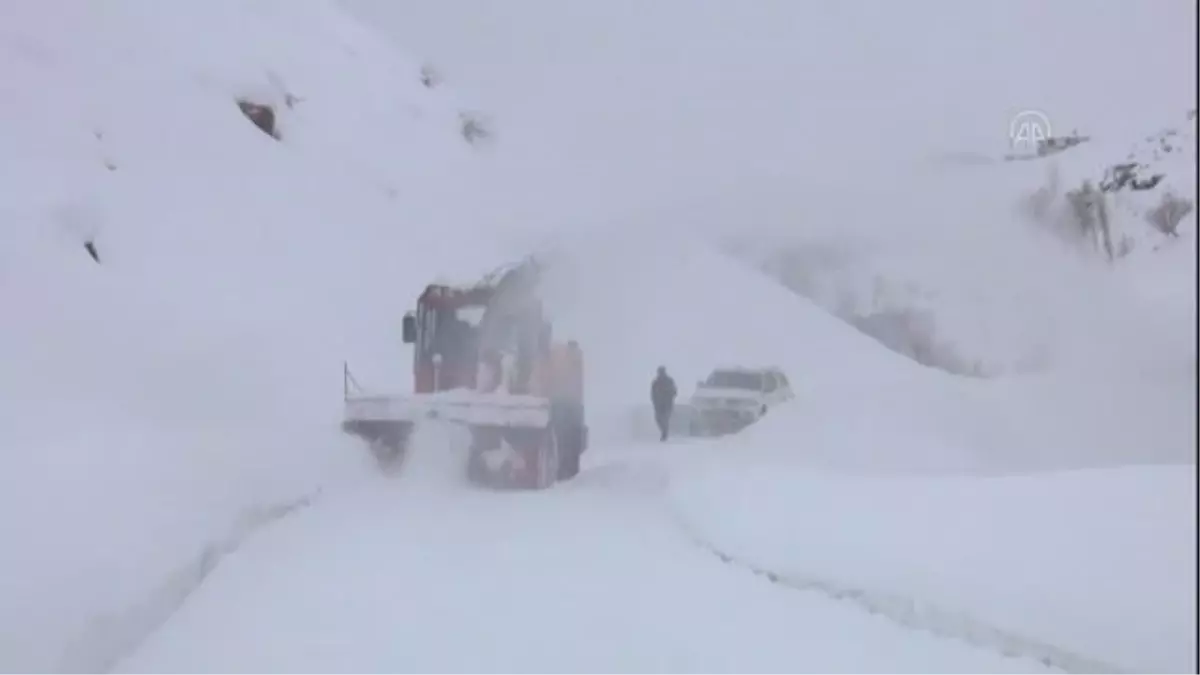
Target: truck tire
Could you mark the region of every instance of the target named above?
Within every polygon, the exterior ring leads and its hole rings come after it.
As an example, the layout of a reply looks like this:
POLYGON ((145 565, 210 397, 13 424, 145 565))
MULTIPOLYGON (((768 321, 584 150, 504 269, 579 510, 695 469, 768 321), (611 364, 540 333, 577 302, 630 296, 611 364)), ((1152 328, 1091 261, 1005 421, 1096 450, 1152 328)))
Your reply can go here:
POLYGON ((565 424, 560 426, 556 433, 558 453, 557 480, 562 481, 573 478, 579 473, 581 456, 586 447, 586 440, 587 430, 585 426, 574 424, 569 425, 565 424))

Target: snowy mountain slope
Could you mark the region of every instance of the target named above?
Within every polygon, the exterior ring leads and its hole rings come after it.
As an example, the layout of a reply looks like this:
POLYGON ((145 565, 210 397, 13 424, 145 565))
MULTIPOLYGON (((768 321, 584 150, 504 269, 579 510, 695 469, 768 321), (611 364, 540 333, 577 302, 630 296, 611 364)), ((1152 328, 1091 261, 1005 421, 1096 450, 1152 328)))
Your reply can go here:
MULTIPOLYGON (((1195 7, 1185 4, 1096 8, 1080 0, 1051 5, 1025 0, 979 10, 933 0, 892 7, 869 2, 829 7, 782 1, 735 8, 719 2, 663 3, 650 10, 630 1, 566 7, 528 0, 498 9, 478 0, 404 5, 376 0, 345 0, 346 4, 406 43, 416 45, 465 84, 490 93, 494 104, 522 123, 523 141, 555 139, 562 152, 544 159, 546 175, 568 175, 587 186, 586 211, 604 213, 603 228, 687 229, 692 239, 701 231, 786 234, 805 269, 788 271, 823 307, 892 329, 930 332, 942 366, 987 375, 1035 370, 1074 356, 1087 336, 1112 332, 1111 312, 1082 290, 1098 282, 1084 264, 1045 252, 1046 241, 1011 241, 1018 206, 1046 182, 1046 165, 1033 162, 938 165, 928 159, 940 150, 979 147, 987 161, 1011 151, 1011 121, 1022 110, 1043 110, 1058 134, 1077 128, 1094 140, 1059 157, 1064 163, 1080 152, 1103 155, 1063 169, 1063 186, 1123 159, 1137 140, 1182 123, 1185 109, 1195 105, 1195 7), (1119 45, 1137 55, 1096 64, 1096 45, 1119 45)), ((1105 347, 1109 353, 1132 350, 1121 343, 1105 347)), ((778 251, 778 238, 762 245, 778 251)))
POLYGON ((1167 194, 1195 203, 1195 122, 1180 112, 1165 130, 1140 138, 1099 129, 1085 142, 1058 153, 1030 161, 1004 162, 992 157, 984 164, 916 167, 902 184, 856 186, 869 200, 859 204, 847 193, 833 226, 805 216, 801 222, 736 234, 727 248, 823 306, 886 341, 895 337, 898 350, 955 373, 991 375, 1025 372, 1139 352, 1189 352, 1194 341, 1195 302, 1194 289, 1194 211, 1183 219, 1178 238, 1158 233, 1147 220, 1167 194), (1100 242, 1085 243, 1067 194, 1089 181, 1099 188, 1111 167, 1134 161, 1145 181, 1159 180, 1151 190, 1120 189, 1107 195, 1114 249, 1122 256, 1113 271, 1104 262, 1100 242), (887 235, 874 230, 881 219, 903 225, 887 235), (1149 342, 1176 339, 1172 346, 1149 342))
MULTIPOLYGON (((689 243, 650 232, 630 236, 615 232, 559 239, 559 268, 552 272, 551 307, 558 311, 557 331, 580 337, 588 360, 588 411, 598 439, 627 441, 637 409, 646 410, 650 376, 657 365, 666 365, 686 398, 697 380, 719 363, 779 364, 788 373, 798 400, 722 445, 732 448, 748 442, 818 466, 865 472, 916 471, 998 473, 1149 463, 1195 462, 1195 381, 1178 335, 1186 326, 1166 324, 1176 334, 1154 335, 1126 329, 1122 335, 1138 340, 1140 351, 1070 369, 1063 363, 1050 372, 993 380, 961 378, 915 364, 807 301, 700 240, 689 243), (1160 337, 1174 349, 1147 350, 1160 337), (1120 411, 1097 417, 1096 410, 1120 411)), ((1083 345, 1082 353, 1104 354, 1109 345, 1083 345)), ((1119 327, 1121 317, 1112 317, 1107 325, 1119 327)))
MULTIPOLYGON (((499 10, 478 0, 402 5, 374 0, 345 0, 345 4, 403 42, 417 46, 466 85, 490 92, 493 104, 521 123, 521 143, 557 141, 558 157, 542 157, 544 175, 585 185, 566 202, 603 230, 669 231, 694 240, 703 232, 782 235, 798 258, 788 276, 828 309, 898 332, 928 333, 943 366, 978 375, 1032 371, 1063 360, 1098 361, 1091 336, 1129 333, 1118 328, 1155 319, 1110 310, 1094 296, 1126 293, 1043 240, 1015 235, 1030 194, 1046 183, 1046 162, 947 164, 928 161, 941 150, 976 147, 987 161, 1012 151, 1012 121, 1023 110, 1043 111, 1057 134, 1077 129, 1094 140, 1050 159, 1071 164, 1062 168, 1063 189, 1124 159, 1142 138, 1172 127, 1186 141, 1185 109, 1195 106, 1195 6, 1113 6, 1101 12, 1081 0, 1054 5, 1024 0, 981 10, 930 0, 893 8, 869 2, 827 7, 780 1, 735 8, 719 2, 664 3, 650 10, 628 1, 567 8, 529 0, 499 10), (1129 46, 1138 56, 1096 65, 1096 44, 1129 46)), ((1135 349, 1124 338, 1102 346, 1103 358, 1135 349)), ((564 204, 550 194, 546 209, 557 217, 564 204)), ((783 245, 777 236, 759 244, 776 253, 783 245)), ((1170 180, 1193 191, 1185 170, 1170 180)), ((1186 281, 1194 264, 1186 262, 1178 281, 1186 281)), ((578 225, 576 215, 553 227, 578 225)), ((1144 230, 1139 216, 1127 224, 1144 230)))
POLYGON ((681 386, 688 386, 718 364, 750 360, 757 364, 779 365, 796 373, 799 388, 830 391, 923 376, 922 370, 893 355, 805 301, 718 252, 704 241, 680 241, 654 233, 628 234, 617 231, 558 237, 552 243, 545 301, 556 320, 556 329, 565 334, 583 336, 589 365, 588 398, 600 407, 630 402, 630 383, 645 384, 637 392, 648 396, 649 381, 658 365, 665 365, 681 386))
POLYGON ((456 226, 481 216, 461 192, 486 192, 487 166, 459 134, 456 103, 445 92, 422 87, 417 67, 327 2, 149 2, 121 0, 100 5, 59 1, 5 3, 0 12, 0 305, 5 309, 0 341, 0 446, 4 447, 0 526, 7 550, 0 568, 0 667, 10 671, 100 667, 91 663, 61 664, 63 645, 87 643, 99 615, 118 612, 224 529, 241 510, 288 499, 360 470, 361 448, 338 433, 341 359, 347 359, 375 380, 404 384, 408 363, 398 352, 400 310, 437 274, 477 274, 496 263, 485 232, 472 230, 472 247, 458 246, 456 226), (276 106, 280 141, 261 133, 238 109, 238 96, 276 106), (99 263, 84 249, 93 241, 99 263))
POLYGON ((1065 0, 1051 5, 1035 0, 1017 0, 984 8, 931 0, 894 5, 867 0, 828 5, 772 0, 734 6, 720 0, 667 0, 651 7, 635 0, 559 5, 538 0, 516 0, 501 7, 484 0, 456 0, 434 3, 397 3, 386 0, 342 0, 384 31, 434 61, 457 81, 475 89, 529 138, 553 143, 561 153, 548 159, 547 174, 578 177, 603 195, 623 195, 593 208, 636 203, 681 215, 690 204, 740 198, 742 218, 782 217, 798 205, 822 198, 822 188, 907 178, 895 167, 940 148, 1007 148, 1009 123, 1015 111, 1031 108, 1043 109, 1061 131, 1113 129, 1120 134, 1143 134, 1195 103, 1195 7, 1188 3, 1107 6, 1101 11, 1085 0, 1065 0), (1109 48, 1121 55, 1099 63, 1096 54, 1109 48))
POLYGON ((1163 672, 1196 671, 1196 491, 1194 466, 1071 471, 995 479, 860 477, 810 472, 778 457, 749 469, 744 459, 714 458, 675 476, 673 504, 695 535, 738 562, 773 573, 786 585, 814 586, 873 605, 897 620, 970 641, 1050 656, 1058 667, 1163 672))

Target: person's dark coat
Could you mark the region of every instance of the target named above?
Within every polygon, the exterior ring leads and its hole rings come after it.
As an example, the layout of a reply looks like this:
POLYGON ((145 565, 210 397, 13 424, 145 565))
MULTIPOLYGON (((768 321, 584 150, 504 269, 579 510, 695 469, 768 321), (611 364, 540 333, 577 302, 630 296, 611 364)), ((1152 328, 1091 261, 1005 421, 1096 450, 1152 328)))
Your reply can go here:
POLYGON ((651 400, 654 407, 656 424, 659 428, 662 441, 666 441, 669 434, 669 424, 677 392, 676 386, 673 379, 666 373, 665 368, 660 367, 651 387, 651 400))
POLYGON ((666 374, 665 370, 660 368, 658 373, 651 386, 651 400, 656 412, 665 412, 669 413, 673 407, 677 392, 676 386, 674 381, 670 376, 666 374))

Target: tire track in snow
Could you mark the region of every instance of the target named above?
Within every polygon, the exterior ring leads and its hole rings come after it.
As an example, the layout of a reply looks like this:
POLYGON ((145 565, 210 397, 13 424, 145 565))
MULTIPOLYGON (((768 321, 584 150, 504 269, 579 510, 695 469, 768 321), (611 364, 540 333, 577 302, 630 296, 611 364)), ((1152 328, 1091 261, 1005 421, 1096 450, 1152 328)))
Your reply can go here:
POLYGON ((136 652, 149 636, 168 621, 217 568, 225 557, 235 552, 253 536, 264 528, 311 506, 321 494, 319 490, 291 501, 251 508, 241 513, 231 529, 225 536, 204 546, 192 561, 177 568, 163 579, 145 596, 128 608, 94 617, 88 625, 68 646, 59 662, 58 672, 112 672, 123 659, 136 652))
POLYGON ((902 595, 853 587, 814 577, 786 576, 729 553, 699 534, 678 511, 668 504, 672 518, 682 532, 694 545, 728 565, 748 572, 778 586, 797 591, 818 593, 833 600, 849 603, 873 615, 882 616, 908 629, 925 631, 940 637, 955 640, 1008 657, 1037 661, 1048 667, 1070 673, 1122 673, 1127 671, 1107 662, 1078 654, 1042 641, 999 628, 963 613, 940 608, 935 605, 902 595))

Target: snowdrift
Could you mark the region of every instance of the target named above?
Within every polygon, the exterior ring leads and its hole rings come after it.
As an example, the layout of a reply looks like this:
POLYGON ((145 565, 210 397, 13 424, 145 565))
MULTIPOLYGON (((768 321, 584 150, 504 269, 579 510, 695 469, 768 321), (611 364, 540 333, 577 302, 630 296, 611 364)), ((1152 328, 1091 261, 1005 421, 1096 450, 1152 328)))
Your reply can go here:
POLYGON ((665 365, 684 395, 716 365, 778 365, 788 372, 799 395, 834 393, 925 377, 925 369, 897 357, 871 339, 854 331, 809 301, 790 293, 767 277, 720 253, 705 241, 681 241, 656 232, 616 229, 553 238, 546 246, 552 266, 547 277, 547 306, 556 318, 556 330, 565 335, 582 335, 588 370, 587 387, 589 413, 627 412, 630 401, 648 401, 650 382, 658 365, 665 365))
POLYGON ((780 424, 810 425, 802 411, 827 404, 835 410, 880 392, 919 389, 941 385, 939 374, 903 359, 808 301, 701 240, 682 240, 651 230, 612 229, 601 232, 551 236, 548 244, 547 305, 556 317, 556 330, 564 335, 581 335, 587 360, 586 398, 595 442, 619 443, 656 437, 649 403, 649 389, 656 367, 665 365, 679 387, 680 402, 686 400, 712 368, 724 365, 780 366, 788 373, 799 402, 780 416, 780 424))
POLYGON ((797 470, 795 463, 768 462, 751 469, 710 458, 706 465, 673 484, 673 504, 690 530, 725 555, 776 575, 785 585, 816 586, 871 601, 904 600, 907 608, 899 618, 912 624, 1025 652, 1058 651, 1117 669, 1147 672, 1196 672, 1196 495, 1194 466, 1132 467, 987 479, 945 478, 854 477, 797 470))
POLYGON ((647 232, 633 234, 608 233, 557 240, 550 305, 558 315, 557 331, 585 337, 589 415, 598 440, 626 441, 643 429, 650 380, 657 365, 667 365, 685 398, 709 369, 719 364, 778 365, 786 370, 798 398, 737 436, 719 442, 732 450, 744 442, 819 466, 864 472, 927 471, 983 474, 1150 463, 1195 461, 1194 374, 1179 337, 1189 326, 1169 322, 1161 334, 1152 333, 1153 324, 1125 328, 1127 335, 1151 341, 1161 337, 1176 349, 1137 350, 1075 369, 1063 364, 1049 372, 989 380, 958 377, 914 363, 755 270, 699 241, 689 243, 647 232))
POLYGON ((410 364, 400 345, 400 316, 425 283, 441 274, 475 275, 497 262, 487 234, 473 229, 468 248, 455 225, 479 219, 489 164, 462 138, 457 104, 445 90, 423 87, 418 67, 326 0, 144 2, 124 0, 96 4, 47 0, 9 2, 0 7, 0 302, 5 314, 0 339, 0 445, 3 451, 0 527, 6 550, 0 571, 0 670, 98 669, 114 656, 97 636, 119 634, 122 611, 232 524, 240 511, 291 499, 367 466, 362 450, 338 432, 341 360, 347 359, 368 383, 402 388, 410 364), (275 137, 262 132, 238 108, 242 99, 275 109, 275 137))

